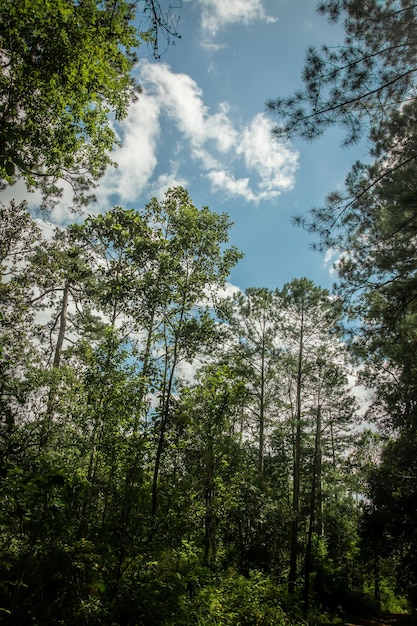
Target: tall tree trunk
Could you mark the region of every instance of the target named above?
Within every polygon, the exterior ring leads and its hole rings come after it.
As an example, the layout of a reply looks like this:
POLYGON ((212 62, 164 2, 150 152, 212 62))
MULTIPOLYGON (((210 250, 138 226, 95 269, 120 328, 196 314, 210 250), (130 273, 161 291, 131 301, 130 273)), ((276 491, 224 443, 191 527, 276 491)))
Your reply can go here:
POLYGON ((292 519, 291 527, 290 550, 290 566, 288 580, 288 593, 293 594, 295 590, 295 586, 297 570, 298 535, 299 513, 300 483, 301 457, 301 402, 302 380, 303 350, 304 316, 304 309, 302 309, 301 314, 298 358, 296 396, 296 427, 294 447, 293 484, 292 519))
MULTIPOLYGON (((316 518, 316 512, 321 506, 321 424, 321 407, 319 403, 317 407, 316 423, 315 444, 311 488, 309 515, 309 522, 308 535, 305 558, 304 584, 303 599, 305 613, 308 614, 309 608, 310 577, 312 566, 312 541, 316 518)), ((321 514, 317 514, 317 519, 321 518, 321 514)))
POLYGON ((57 382, 55 374, 60 365, 67 324, 67 320, 70 286, 69 281, 66 281, 64 287, 60 314, 59 315, 59 328, 58 335, 55 347, 52 369, 52 376, 53 376, 48 395, 48 399, 45 417, 40 439, 40 448, 45 447, 48 443, 50 432, 54 418, 55 408, 57 401, 57 382))
MULTIPOLYGON (((157 511, 158 501, 158 479, 162 454, 165 438, 165 433, 169 418, 170 402, 171 398, 175 372, 178 360, 179 340, 179 336, 182 325, 184 310, 182 310, 180 315, 179 324, 174 342, 174 348, 172 362, 167 383, 164 383, 164 390, 162 396, 162 405, 161 418, 157 450, 155 460, 152 487, 152 495, 151 516, 155 517, 157 511)), ((168 360, 168 353, 166 356, 166 365, 168 360)), ((166 380, 166 375, 163 379, 166 380)))
POLYGON ((58 368, 60 364, 67 323, 67 317, 69 298, 70 286, 68 280, 64 286, 63 296, 61 309, 60 316, 60 322, 58 336, 55 348, 54 358, 53 363, 53 367, 58 368))
POLYGON ((258 459, 259 486, 263 491, 264 475, 264 441, 265 419, 265 333, 263 331, 261 358, 261 379, 260 394, 259 417, 259 436, 258 459))
MULTIPOLYGON (((139 427, 139 418, 136 413, 134 420, 133 427, 133 433, 135 442, 126 472, 123 489, 123 498, 120 513, 120 531, 121 535, 118 548, 118 562, 115 577, 114 592, 117 593, 122 575, 122 569, 129 543, 129 529, 132 512, 134 507, 133 494, 133 489, 136 472, 140 462, 140 456, 142 453, 141 447, 138 443, 136 436, 138 435, 139 427)), ((142 363, 142 368, 140 376, 139 391, 139 395, 140 403, 143 404, 146 393, 146 379, 148 375, 150 358, 151 354, 153 329, 155 316, 155 307, 151 312, 151 317, 148 327, 146 343, 142 363)))
POLYGON ((376 609, 377 615, 380 616, 381 614, 381 606, 380 583, 380 564, 379 555, 375 553, 374 558, 374 598, 376 609))
MULTIPOLYGON (((139 391, 139 398, 141 403, 143 404, 145 399, 146 391, 146 380, 148 376, 152 345, 152 341, 154 328, 155 312, 155 308, 153 308, 151 314, 147 332, 147 336, 145 348, 142 363, 142 368, 140 376, 139 391)), ((136 416, 135 419, 133 429, 135 434, 138 432, 139 424, 138 418, 136 416)))
POLYGON ((204 549, 204 558, 205 564, 209 566, 215 562, 216 551, 215 546, 215 520, 213 508, 214 486, 213 476, 214 472, 214 467, 213 452, 210 448, 208 456, 205 496, 205 526, 204 549))

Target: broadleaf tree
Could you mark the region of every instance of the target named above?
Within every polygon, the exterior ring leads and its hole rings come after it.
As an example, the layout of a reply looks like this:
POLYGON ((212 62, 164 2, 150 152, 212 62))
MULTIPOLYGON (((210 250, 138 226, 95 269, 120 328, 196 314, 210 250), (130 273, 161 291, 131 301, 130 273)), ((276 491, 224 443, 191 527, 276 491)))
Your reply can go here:
POLYGON ((141 3, 124 0, 66 0, 46 1, 36 0, 17 2, 6 0, 0 6, 0 92, 0 182, 7 186, 22 177, 29 189, 41 188, 45 206, 50 206, 62 192, 62 182, 69 184, 72 190, 74 206, 82 206, 91 198, 90 192, 107 166, 112 163, 110 154, 118 139, 110 121, 111 114, 119 121, 126 116, 129 105, 137 96, 139 89, 132 76, 132 70, 137 59, 137 49, 142 41, 153 42, 157 55, 159 31, 166 32, 173 38, 177 31, 170 27, 170 15, 162 10, 158 2, 145 0, 143 4, 148 31, 139 33, 134 20, 141 3))

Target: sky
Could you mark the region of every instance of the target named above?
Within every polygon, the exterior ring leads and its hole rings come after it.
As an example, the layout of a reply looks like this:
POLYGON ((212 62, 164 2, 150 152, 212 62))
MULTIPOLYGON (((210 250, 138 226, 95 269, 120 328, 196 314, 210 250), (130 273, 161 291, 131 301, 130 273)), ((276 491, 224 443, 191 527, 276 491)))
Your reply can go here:
MULTIPOLYGON (((182 0, 182 7, 172 9, 179 17, 178 29, 181 36, 157 61, 152 58, 144 44, 140 49, 135 75, 142 88, 138 101, 131 105, 127 119, 114 127, 123 144, 112 155, 119 167, 107 171, 96 191, 97 203, 88 207, 87 213, 97 213, 118 204, 130 209, 144 206, 152 196, 162 197, 168 187, 178 185, 186 187, 196 207, 207 206, 214 211, 229 213, 233 226, 230 232, 230 243, 238 247, 245 255, 231 273, 230 282, 240 288, 257 287, 279 288, 292 279, 306 276, 321 286, 330 288, 335 279, 330 262, 310 248, 315 238, 292 224, 291 219, 295 214, 307 214, 312 206, 320 206, 328 193, 342 186, 345 177, 354 161, 365 157, 363 147, 341 148, 342 132, 334 128, 320 140, 310 144, 301 141, 279 142, 270 134, 275 121, 266 111, 265 101, 279 95, 289 95, 302 85, 301 74, 307 47, 324 43, 335 44, 342 42, 341 28, 332 26, 315 11, 316 0, 182 0)), ((69 219, 64 204, 51 215, 51 221, 62 223, 69 219)))

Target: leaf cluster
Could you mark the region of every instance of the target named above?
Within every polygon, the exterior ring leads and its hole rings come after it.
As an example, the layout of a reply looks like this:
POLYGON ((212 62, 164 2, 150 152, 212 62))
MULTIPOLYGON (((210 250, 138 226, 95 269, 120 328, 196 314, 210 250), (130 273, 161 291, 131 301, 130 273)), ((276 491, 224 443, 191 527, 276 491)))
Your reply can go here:
POLYGON ((330 126, 341 125, 345 130, 344 146, 357 142, 365 130, 369 130, 387 119, 391 112, 414 96, 417 51, 416 12, 417 8, 413 0, 367 0, 363 2, 356 0, 330 0, 319 3, 318 10, 333 22, 342 22, 345 35, 344 43, 338 47, 323 45, 321 49, 312 48, 308 50, 302 76, 304 88, 290 97, 271 99, 267 104, 268 110, 280 120, 274 131, 277 136, 300 136, 308 140, 315 140, 330 126))

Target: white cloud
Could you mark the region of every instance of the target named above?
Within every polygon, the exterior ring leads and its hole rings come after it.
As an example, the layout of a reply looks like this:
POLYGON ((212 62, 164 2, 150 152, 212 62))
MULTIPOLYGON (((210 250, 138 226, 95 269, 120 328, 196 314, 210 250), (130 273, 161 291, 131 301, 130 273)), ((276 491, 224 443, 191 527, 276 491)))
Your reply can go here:
POLYGON ((229 106, 226 102, 221 102, 213 113, 204 102, 204 95, 198 84, 189 75, 173 73, 168 65, 161 63, 153 63, 143 60, 138 67, 138 77, 143 89, 138 101, 131 106, 128 117, 115 127, 123 145, 112 153, 112 157, 119 167, 107 170, 96 191, 97 205, 92 205, 89 210, 95 212, 106 210, 114 203, 124 204, 137 201, 141 197, 159 196, 170 186, 181 185, 186 187, 188 182, 184 167, 192 164, 194 173, 206 178, 213 191, 235 197, 241 197, 247 202, 257 203, 275 198, 294 184, 298 155, 290 146, 274 139, 271 133, 273 123, 261 113, 245 124, 240 126, 233 121, 229 106), (160 153, 161 124, 168 125, 175 144, 169 155, 160 153), (168 162, 169 171, 155 173, 160 158, 163 166, 168 162))
POLYGON ((261 0, 198 0, 202 10, 201 19, 202 28, 213 36, 224 26, 233 23, 239 23, 248 24, 256 20, 266 21, 268 24, 277 21, 277 18, 268 15, 261 0))
MULTIPOLYGON (((155 195, 160 196, 168 187, 178 185, 187 186, 187 172, 191 163, 193 175, 205 177, 213 191, 224 195, 243 198, 247 202, 257 203, 275 198, 294 184, 298 155, 289 145, 278 141, 272 137, 272 122, 261 113, 245 124, 234 123, 228 103, 222 101, 213 113, 205 103, 202 89, 189 75, 173 73, 168 65, 144 60, 138 65, 138 77, 143 89, 138 101, 131 105, 127 118, 115 127, 123 145, 111 154, 118 167, 109 167, 95 191, 97 203, 89 206, 89 212, 97 213, 109 209, 113 203, 127 204, 155 195), (175 145, 170 147, 172 153, 159 154, 162 123, 169 126, 175 145), (155 175, 159 157, 165 170, 155 175)), ((71 201, 71 190, 66 189, 54 212, 54 221, 62 223, 75 219, 69 212, 71 201)), ((17 185, 6 190, 10 197, 24 195, 24 190, 17 185)), ((31 205, 38 203, 40 198, 36 195, 28 198, 31 205)))
MULTIPOLYGON (((97 188, 90 190, 97 196, 97 203, 88 205, 88 212, 97 213, 110 208, 111 196, 115 196, 120 203, 132 202, 142 194, 147 189, 157 164, 157 150, 160 131, 160 105, 158 100, 144 93, 137 102, 131 105, 127 118, 121 123, 115 129, 122 143, 121 147, 116 149, 111 155, 112 160, 117 163, 117 168, 109 167, 99 182, 97 188)), ((63 187, 63 194, 53 211, 54 222, 62 224, 74 221, 75 217, 70 209, 73 201, 72 188, 64 181, 59 181, 58 185, 63 187)), ((14 198, 19 201, 26 198, 30 208, 38 208, 41 202, 41 194, 38 189, 33 194, 27 192, 23 180, 19 180, 16 185, 8 187, 2 193, 3 202, 7 202, 14 198)))
POLYGON ((122 143, 122 147, 115 150, 111 157, 117 164, 117 169, 109 168, 101 181, 96 193, 98 205, 101 209, 106 203, 110 195, 117 195, 121 202, 131 201, 138 197, 147 187, 157 165, 157 144, 160 132, 159 115, 159 105, 152 97, 142 94, 139 101, 131 105, 128 116, 124 122, 118 126, 119 133, 122 143))
POLYGON ((358 403, 357 415, 364 416, 369 408, 370 408, 374 399, 374 390, 366 387, 363 385, 358 383, 358 372, 361 370, 358 370, 353 373, 348 373, 347 376, 349 385, 352 392, 358 403))
POLYGON ((217 297, 220 298, 233 297, 233 295, 242 291, 240 288, 232 283, 226 281, 224 285, 221 289, 219 289, 217 293, 217 297))
POLYGON ((272 123, 262 114, 258 114, 244 130, 242 138, 237 148, 237 152, 242 155, 249 170, 255 170, 262 179, 258 186, 267 192, 273 193, 279 189, 288 189, 292 187, 294 180, 294 173, 297 167, 298 154, 283 143, 279 143, 271 137, 272 123))
POLYGON ((203 101, 203 91, 191 77, 185 74, 174 74, 167 64, 153 64, 145 61, 140 64, 140 77, 141 83, 146 93, 150 93, 160 107, 175 123, 180 131, 190 142, 193 147, 197 150, 209 140, 212 140, 221 151, 229 149, 235 140, 236 132, 228 116, 228 106, 225 102, 220 104, 218 113, 210 115, 207 107, 203 101))
POLYGON ((155 182, 151 186, 150 192, 152 196, 156 196, 158 199, 162 200, 164 196, 166 191, 170 188, 181 186, 185 188, 187 187, 187 180, 183 177, 179 176, 177 171, 174 169, 171 173, 167 174, 163 174, 159 176, 155 182))
POLYGON ((272 122, 262 114, 256 115, 246 126, 238 127, 232 121, 228 104, 220 103, 217 112, 212 113, 204 103, 202 90, 190 76, 183 74, 174 74, 167 64, 152 64, 145 61, 140 64, 140 80, 149 101, 158 108, 157 118, 164 115, 174 123, 189 147, 189 157, 199 164, 215 191, 224 191, 231 196, 241 196, 247 201, 257 202, 275 197, 292 186, 297 165, 298 154, 287 145, 274 139, 271 134, 272 122), (243 169, 243 176, 237 173, 243 169))
MULTIPOLYGON (((210 52, 217 52, 225 48, 225 44, 222 44, 214 43, 211 41, 205 40, 200 43, 200 46, 210 52)), ((212 71, 212 65, 209 65, 208 72, 212 71)))
MULTIPOLYGON (((37 211, 42 203, 42 192, 37 188, 29 192, 24 181, 21 177, 14 185, 7 186, 1 192, 1 200, 3 204, 8 204, 13 200, 18 203, 26 200, 29 210, 37 211)), ((55 224, 66 224, 71 221, 75 221, 75 215, 71 208, 73 204, 73 191, 70 185, 65 181, 59 180, 57 186, 62 188, 62 194, 50 214, 53 218, 55 224)))
POLYGON ((224 191, 231 196, 242 196, 249 200, 255 200, 255 196, 249 187, 249 178, 244 178, 236 179, 231 173, 226 170, 211 170, 207 175, 207 177, 210 181, 214 190, 219 191, 224 191))
POLYGON ((323 263, 324 268, 329 268, 329 274, 333 276, 336 272, 336 266, 339 260, 339 252, 333 248, 330 248, 326 251, 323 263))

